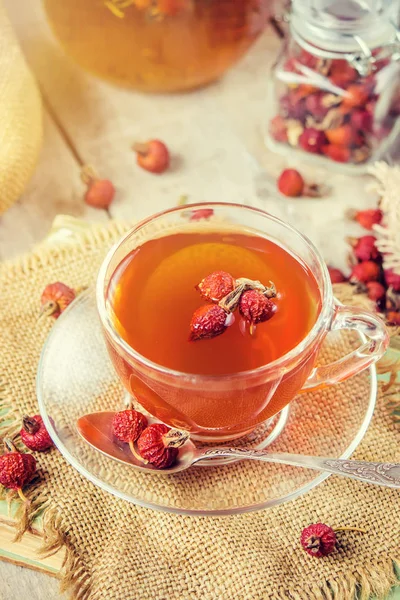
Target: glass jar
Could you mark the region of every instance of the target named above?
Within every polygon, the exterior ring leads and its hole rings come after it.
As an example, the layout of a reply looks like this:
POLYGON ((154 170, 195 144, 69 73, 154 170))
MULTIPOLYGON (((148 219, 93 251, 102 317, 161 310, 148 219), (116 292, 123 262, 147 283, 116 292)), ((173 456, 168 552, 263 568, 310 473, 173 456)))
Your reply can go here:
POLYGON ((267 145, 278 151, 292 151, 321 162, 340 163, 340 170, 365 171, 369 163, 388 156, 400 131, 400 35, 397 27, 400 7, 400 0, 293 0, 289 31, 280 55, 274 66, 269 88, 267 145))
POLYGON ((186 90, 204 85, 218 78, 242 56, 262 31, 268 19, 270 2, 265 0, 43 0, 49 21, 56 36, 61 42, 68 54, 82 66, 97 75, 118 84, 150 92, 169 92, 186 90))

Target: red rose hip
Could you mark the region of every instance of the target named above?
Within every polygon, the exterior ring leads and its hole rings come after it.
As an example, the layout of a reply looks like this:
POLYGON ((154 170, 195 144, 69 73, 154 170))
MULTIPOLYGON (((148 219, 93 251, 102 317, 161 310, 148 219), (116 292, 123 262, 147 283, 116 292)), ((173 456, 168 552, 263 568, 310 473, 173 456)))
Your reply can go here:
POLYGON ((40 415, 35 415, 31 417, 25 415, 23 418, 23 426, 20 432, 21 439, 27 448, 34 451, 44 451, 54 446, 54 444, 46 428, 40 415))
POLYGON ((156 423, 148 426, 140 436, 137 442, 137 446, 141 457, 148 462, 160 469, 167 468, 173 465, 178 456, 179 449, 187 440, 190 435, 186 432, 170 428, 164 424, 156 423))
POLYGON ((357 282, 366 283, 372 281, 378 281, 380 274, 380 267, 375 262, 371 261, 364 261, 354 266, 351 274, 350 281, 354 283, 357 282))
POLYGON ((315 523, 317 524, 312 524, 302 530, 300 539, 301 545, 308 554, 315 557, 323 557, 329 555, 335 550, 336 544, 336 535, 334 530, 330 527, 322 523, 315 523))
POLYGON ((132 409, 128 409, 116 413, 113 418, 112 425, 113 433, 117 439, 126 443, 135 442, 146 427, 148 423, 147 418, 141 413, 132 409))
POLYGON ((256 324, 271 319, 276 311, 276 305, 271 300, 266 298, 259 290, 250 290, 244 291, 240 298, 239 309, 242 316, 251 324, 256 324))
POLYGON ((204 298, 212 302, 218 302, 233 290, 235 286, 235 279, 228 273, 224 271, 216 271, 202 279, 202 280, 196 287, 204 298))
POLYGON ((214 304, 200 306, 193 314, 190 324, 190 332, 189 341, 197 341, 203 339, 210 339, 222 334, 226 329, 227 312, 219 306, 214 304))
POLYGON ((303 177, 297 170, 293 169, 285 169, 281 174, 278 179, 277 185, 280 192, 286 196, 291 197, 297 197, 302 195, 303 193, 305 183, 303 177))
POLYGON ((170 155, 167 146, 162 141, 154 139, 156 140, 151 140, 145 143, 137 143, 133 145, 133 149, 137 154, 137 164, 145 170, 157 174, 161 174, 169 167, 170 161, 170 155))
POLYGON ((346 282, 347 280, 346 276, 338 269, 333 267, 327 266, 331 282, 333 284, 346 282))
POLYGON ((31 480, 36 471, 36 459, 32 454, 18 452, 11 440, 5 438, 4 443, 6 453, 0 456, 0 484, 9 489, 17 490, 21 498, 27 503, 27 500, 22 492, 22 488, 31 480))
POLYGON ((299 138, 299 144, 302 149, 308 152, 313 153, 321 153, 323 147, 326 143, 326 137, 324 133, 314 128, 307 128, 302 133, 299 138))

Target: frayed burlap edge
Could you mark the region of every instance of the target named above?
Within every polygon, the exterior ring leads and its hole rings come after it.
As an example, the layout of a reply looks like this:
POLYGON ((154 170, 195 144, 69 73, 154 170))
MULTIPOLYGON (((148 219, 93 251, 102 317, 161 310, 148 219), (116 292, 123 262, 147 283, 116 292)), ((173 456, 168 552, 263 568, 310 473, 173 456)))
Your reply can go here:
MULTIPOLYGON (((92 586, 91 575, 81 556, 74 549, 68 536, 62 515, 51 503, 44 491, 45 483, 41 481, 40 474, 31 482, 28 490, 24 491, 28 501, 25 505, 21 502, 16 515, 16 532, 15 541, 19 541, 25 532, 30 529, 35 518, 41 513, 43 518, 43 530, 44 542, 38 554, 43 558, 48 557, 64 549, 65 555, 62 566, 60 588, 61 593, 69 591, 73 600, 95 600, 91 592, 92 586)), ((305 588, 288 590, 285 595, 288 600, 352 600, 356 597, 360 600, 367 600, 373 595, 379 600, 384 600, 394 585, 400 585, 396 570, 400 571, 400 557, 391 557, 386 561, 377 565, 365 566, 352 573, 319 582, 312 582, 305 588)), ((83 249, 106 244, 112 244, 130 228, 126 223, 112 222, 106 227, 100 223, 79 234, 79 241, 75 244, 51 248, 41 245, 33 252, 13 261, 5 262, 0 268, 5 268, 8 275, 13 277, 22 271, 27 274, 36 268, 57 262, 65 258, 71 259, 83 249)), ((0 382, 0 438, 11 437, 18 443, 18 433, 22 417, 12 407, 12 398, 7 398, 7 386, 0 382)), ((400 367, 399 361, 384 360, 378 366, 378 372, 382 374, 389 373, 389 383, 379 385, 384 394, 384 399, 389 409, 399 405, 400 384, 396 380, 396 375, 400 367)), ((3 490, 1 497, 6 498, 9 503, 15 496, 15 492, 3 490)), ((341 301, 341 293, 336 289, 336 295, 341 301)), ((400 420, 395 414, 394 418, 400 420)))
POLYGON ((337 577, 321 582, 313 582, 305 589, 290 590, 286 597, 291 600, 352 600, 356 598, 359 600, 369 600, 372 596, 378 600, 382 600, 387 597, 393 587, 400 584, 399 580, 396 573, 396 569, 400 570, 400 557, 397 558, 393 557, 389 561, 379 564, 379 571, 376 565, 372 565, 364 566, 351 574, 341 577, 337 577))

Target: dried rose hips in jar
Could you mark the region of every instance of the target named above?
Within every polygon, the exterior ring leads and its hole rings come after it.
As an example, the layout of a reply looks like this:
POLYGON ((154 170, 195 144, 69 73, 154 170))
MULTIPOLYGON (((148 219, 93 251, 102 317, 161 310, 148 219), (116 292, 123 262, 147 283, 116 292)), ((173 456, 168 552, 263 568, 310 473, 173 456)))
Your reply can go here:
MULTIPOLYGON (((361 64, 352 64, 344 57, 339 59, 338 52, 328 51, 323 54, 315 47, 315 54, 301 47, 299 43, 289 36, 288 43, 274 70, 273 96, 276 100, 275 109, 269 120, 269 132, 272 139, 291 149, 297 149, 333 162, 358 166, 373 160, 378 156, 381 144, 393 145, 396 120, 400 118, 400 90, 385 88, 382 83, 386 77, 381 72, 392 67, 389 46, 375 49, 369 67, 361 64)), ((312 44, 316 40, 307 40, 312 44)))

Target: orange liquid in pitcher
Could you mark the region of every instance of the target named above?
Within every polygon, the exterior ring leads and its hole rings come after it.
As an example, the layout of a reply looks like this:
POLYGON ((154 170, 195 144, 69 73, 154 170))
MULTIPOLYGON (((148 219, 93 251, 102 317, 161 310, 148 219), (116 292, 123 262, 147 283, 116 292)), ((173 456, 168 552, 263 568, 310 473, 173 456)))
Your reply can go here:
MULTIPOLYGON (((286 354, 304 339, 316 321, 320 308, 321 298, 316 280, 308 268, 283 248, 268 239, 240 233, 179 233, 146 242, 125 257, 115 271, 109 284, 108 299, 115 316, 115 327, 123 339, 141 355, 162 366, 185 373, 208 375, 229 375, 263 366, 286 354), (267 286, 273 280, 279 295, 273 300, 278 309, 269 321, 258 324, 252 335, 238 310, 234 312, 234 321, 223 334, 211 339, 189 341, 190 323, 194 311, 206 302, 194 287, 207 275, 216 270, 225 270, 236 278, 245 277, 260 281, 267 286)), ((215 392, 211 387, 189 392, 180 388, 179 376, 175 382, 176 389, 170 393, 168 386, 141 374, 118 356, 110 345, 110 352, 117 370, 128 389, 148 411, 170 425, 183 427, 197 433, 217 429, 220 435, 231 435, 245 426, 249 429, 279 411, 295 394, 302 385, 314 364, 314 356, 306 358, 295 370, 283 378, 271 400, 265 405, 270 383, 246 389, 215 392)))
POLYGON ((185 90, 203 85, 220 77, 222 73, 241 57, 264 28, 270 9, 269 2, 265 0, 50 0, 44 0, 47 16, 54 32, 70 55, 85 68, 108 80, 145 91, 166 92, 185 90))

